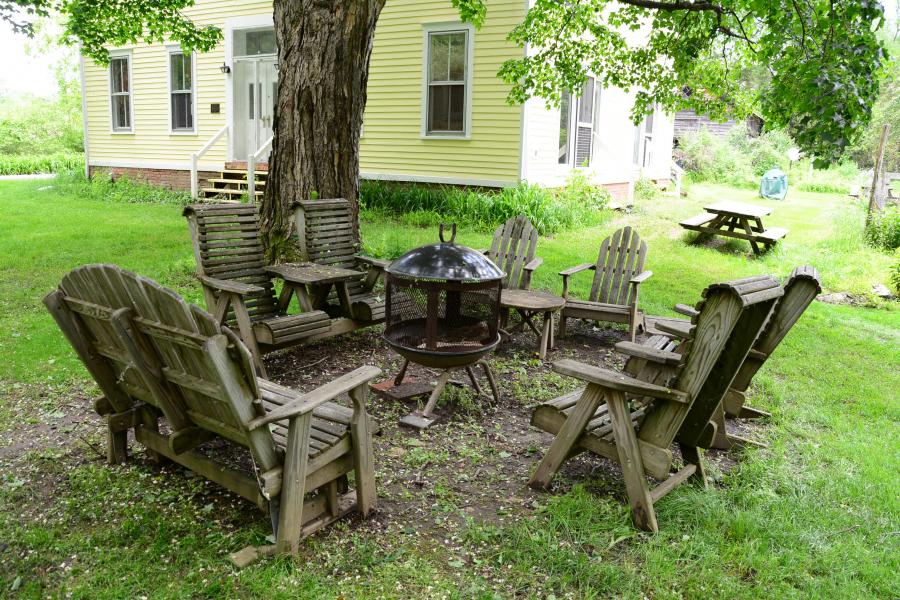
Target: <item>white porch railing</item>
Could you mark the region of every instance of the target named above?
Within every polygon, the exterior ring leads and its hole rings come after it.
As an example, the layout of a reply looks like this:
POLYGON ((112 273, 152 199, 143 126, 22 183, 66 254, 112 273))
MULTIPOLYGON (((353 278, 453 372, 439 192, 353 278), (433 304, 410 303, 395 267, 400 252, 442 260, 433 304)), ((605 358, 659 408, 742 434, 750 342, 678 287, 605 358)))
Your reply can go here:
POLYGON ((684 173, 684 169, 679 166, 676 162, 672 161, 671 164, 671 176, 675 184, 675 188, 674 193, 676 198, 681 198, 682 178, 684 173))
POLYGON ((229 126, 225 125, 199 150, 191 154, 191 194, 192 198, 197 199, 199 195, 199 178, 198 171, 199 159, 204 155, 224 136, 228 137, 229 131, 229 126))
POLYGON ((254 152, 249 155, 247 162, 247 172, 248 194, 251 201, 255 201, 255 174, 257 161, 263 156, 265 152, 270 151, 274 136, 274 134, 254 152))

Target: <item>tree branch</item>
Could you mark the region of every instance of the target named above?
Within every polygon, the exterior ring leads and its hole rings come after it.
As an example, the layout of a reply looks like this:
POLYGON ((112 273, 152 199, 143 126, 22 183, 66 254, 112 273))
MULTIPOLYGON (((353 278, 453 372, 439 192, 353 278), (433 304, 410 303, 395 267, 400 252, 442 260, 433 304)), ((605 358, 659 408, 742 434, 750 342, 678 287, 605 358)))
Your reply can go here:
POLYGON ((680 0, 669 2, 661 0, 616 0, 621 3, 649 9, 671 11, 681 11, 712 12, 723 14, 727 11, 724 7, 710 2, 695 2, 680 0))

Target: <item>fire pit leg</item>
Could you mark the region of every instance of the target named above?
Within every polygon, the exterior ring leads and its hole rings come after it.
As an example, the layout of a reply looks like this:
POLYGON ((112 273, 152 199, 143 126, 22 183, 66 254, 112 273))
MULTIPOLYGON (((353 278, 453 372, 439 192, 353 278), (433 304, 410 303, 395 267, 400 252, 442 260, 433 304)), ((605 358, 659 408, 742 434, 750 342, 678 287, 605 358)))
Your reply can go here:
POLYGON ((483 390, 477 380, 473 369, 471 365, 465 367, 466 371, 475 390, 478 395, 483 394, 483 390))
POLYGON ((492 393, 495 402, 499 402, 499 393, 495 379, 492 371, 486 361, 482 360, 476 364, 480 364, 489 383, 492 393))
POLYGON ((415 412, 402 418, 399 424, 422 430, 427 429, 436 422, 436 418, 431 415, 443 390, 447 384, 454 369, 447 369, 442 372, 435 387, 430 396, 424 410, 415 412))
POLYGON ((394 385, 398 386, 402 384, 404 378, 409 365, 409 359, 404 359, 403 365, 394 380, 394 385))

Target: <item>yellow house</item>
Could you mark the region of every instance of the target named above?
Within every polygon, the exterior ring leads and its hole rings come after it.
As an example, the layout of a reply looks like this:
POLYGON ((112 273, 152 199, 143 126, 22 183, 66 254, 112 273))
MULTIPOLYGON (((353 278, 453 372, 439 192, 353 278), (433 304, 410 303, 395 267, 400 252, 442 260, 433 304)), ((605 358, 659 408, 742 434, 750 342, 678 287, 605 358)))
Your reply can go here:
MULTIPOLYGON (((522 56, 523 50, 506 40, 507 32, 524 17, 528 2, 521 0, 488 0, 487 18, 479 30, 462 23, 449 0, 389 0, 379 19, 371 62, 366 110, 360 146, 362 178, 499 187, 517 185, 521 180, 550 186, 561 185, 572 169, 581 169, 619 195, 627 195, 638 176, 668 180, 671 166, 672 119, 660 112, 636 127, 627 119, 633 97, 618 89, 602 89, 590 80, 580 95, 564 98, 561 108, 550 108, 536 98, 519 107, 506 104, 507 87, 495 76, 504 60, 522 56)), ((184 13, 199 25, 213 24, 223 29, 224 41, 208 53, 183 54, 177 45, 139 45, 112 49, 110 66, 103 67, 86 58, 81 60, 86 153, 89 172, 123 174, 178 188, 243 194, 246 184, 222 182, 244 176, 228 172, 266 161, 271 140, 278 71, 271 1, 199 0, 184 13)))

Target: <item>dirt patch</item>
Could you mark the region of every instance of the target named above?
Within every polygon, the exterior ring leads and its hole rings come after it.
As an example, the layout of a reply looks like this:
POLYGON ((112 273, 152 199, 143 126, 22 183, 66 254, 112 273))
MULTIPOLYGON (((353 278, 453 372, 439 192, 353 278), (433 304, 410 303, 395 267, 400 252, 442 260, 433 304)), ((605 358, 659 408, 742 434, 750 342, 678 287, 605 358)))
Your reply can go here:
MULTIPOLYGON (((535 356, 535 338, 521 333, 490 357, 500 390, 500 402, 476 396, 469 387, 449 386, 438 409, 439 423, 424 433, 399 426, 398 419, 414 409, 417 401, 396 401, 372 396, 368 410, 382 426, 375 443, 379 511, 373 519, 353 524, 362 531, 389 531, 427 536, 427 542, 441 544, 470 518, 478 522, 499 524, 520 518, 546 501, 546 494, 532 491, 526 484, 542 453, 549 447, 553 437, 530 426, 530 414, 535 405, 578 387, 578 381, 560 376, 535 356)), ((15 384, 0 401, 11 413, 0 446, 0 472, 42 490, 33 509, 35 515, 51 508, 67 468, 88 461, 100 463, 105 459, 104 430, 101 419, 94 414, 90 400, 95 394, 91 388, 62 391, 15 384)), ((361 365, 370 364, 382 368, 383 380, 394 376, 401 366, 401 358, 385 347, 376 328, 271 356, 266 361, 270 378, 305 392, 361 365)), ((615 343, 625 338, 625 329, 596 328, 580 324, 570 328, 570 335, 560 340, 549 359, 572 358, 610 368, 621 369, 625 358, 612 350, 615 343)), ((625 500, 625 491, 617 464, 585 453, 566 462, 549 493, 562 493, 578 482, 590 481, 590 489, 625 500)), ((207 445, 205 452, 229 456, 231 462, 248 466, 246 454, 220 443, 207 445)), ((705 453, 716 474, 730 469, 734 463, 727 453, 713 451, 705 453)), ((210 490, 199 502, 234 502, 227 492, 210 490)), ((438 373, 412 365, 409 374, 423 381, 434 381, 438 373)), ((265 520, 248 503, 247 518, 265 520)), ((174 473, 182 470, 172 465, 155 468, 174 473)))

